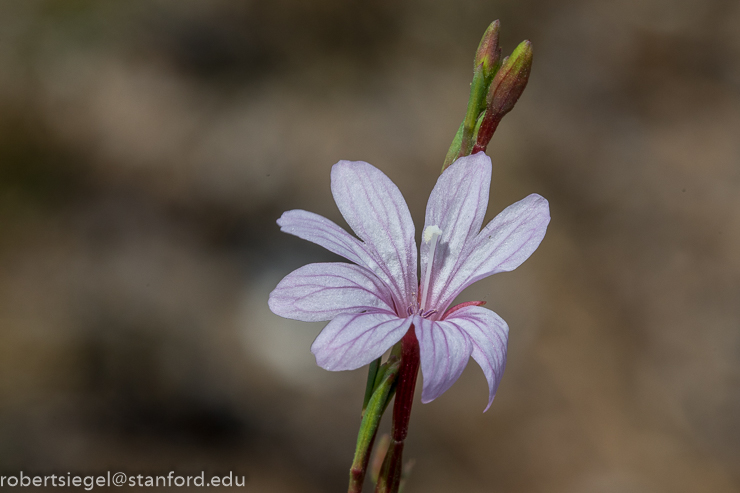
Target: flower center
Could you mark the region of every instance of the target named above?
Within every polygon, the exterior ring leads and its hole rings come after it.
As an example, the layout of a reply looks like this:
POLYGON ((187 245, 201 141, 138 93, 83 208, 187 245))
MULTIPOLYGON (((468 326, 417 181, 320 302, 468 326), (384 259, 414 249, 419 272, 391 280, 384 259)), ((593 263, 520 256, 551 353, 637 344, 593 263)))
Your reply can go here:
POLYGON ((438 312, 436 309, 426 310, 426 311, 420 308, 416 309, 415 308, 411 306, 407 308, 407 316, 411 316, 415 314, 419 315, 423 318, 428 318, 437 313, 438 312))
POLYGON ((427 260, 426 269, 422 277, 421 296, 421 308, 422 316, 429 316, 437 310, 430 310, 426 312, 427 297, 436 248, 442 231, 436 224, 426 227, 423 233, 423 242, 429 245, 429 252, 427 260))

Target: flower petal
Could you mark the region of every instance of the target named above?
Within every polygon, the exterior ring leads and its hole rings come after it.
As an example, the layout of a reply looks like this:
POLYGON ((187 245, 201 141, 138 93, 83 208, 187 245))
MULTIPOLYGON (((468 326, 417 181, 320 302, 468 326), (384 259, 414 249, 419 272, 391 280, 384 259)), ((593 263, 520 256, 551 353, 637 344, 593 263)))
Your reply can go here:
MULTIPOLYGON (((385 265, 373 248, 358 240, 332 221, 320 215, 302 210, 292 210, 284 213, 277 221, 282 231, 299 237, 324 247, 328 250, 372 271, 388 286, 392 288, 394 284, 393 274, 385 265)), ((390 290, 394 297, 400 297, 398 290, 390 290)))
POLYGON ((314 213, 302 210, 293 210, 284 212, 277 222, 282 231, 296 236, 319 245, 359 265, 366 265, 366 260, 369 259, 369 254, 362 243, 329 219, 314 213))
POLYGON ((268 304, 273 313, 286 318, 310 322, 330 320, 341 313, 355 313, 365 310, 376 308, 392 312, 392 299, 387 287, 370 271, 362 267, 345 263, 318 263, 304 266, 294 271, 284 278, 270 294, 268 304))
POLYGON ((325 327, 313 343, 311 350, 316 357, 317 363, 322 368, 333 371, 352 370, 368 364, 379 357, 387 350, 403 338, 410 326, 412 317, 402 319, 391 313, 378 311, 370 311, 363 313, 338 315, 325 327))
POLYGON ((509 206, 486 225, 482 231, 468 244, 458 260, 454 270, 448 278, 444 280, 444 285, 440 290, 436 307, 443 311, 464 288, 477 281, 493 274, 513 270, 526 260, 537 248, 544 237, 550 218, 548 201, 535 193, 509 206))
POLYGON ((465 333, 454 323, 447 321, 433 321, 416 315, 414 319, 415 333, 419 342, 421 368, 423 376, 422 402, 427 403, 437 398, 443 393, 459 378, 468 362, 472 349, 472 343, 465 333))
POLYGON ((489 400, 484 412, 488 410, 492 403, 505 368, 508 336, 508 327, 505 321, 492 311, 478 306, 467 306, 455 311, 454 315, 446 320, 454 324, 466 333, 473 343, 472 357, 480 366, 483 371, 489 386, 489 400))
POLYGON ((408 208, 399 190, 387 176, 370 164, 360 161, 341 161, 333 166, 331 174, 333 195, 339 209, 348 224, 358 236, 374 253, 378 266, 386 276, 380 277, 388 284, 401 311, 414 300, 418 288, 416 275, 417 265, 417 256, 414 225, 408 208))
MULTIPOLYGON (((425 307, 436 307, 445 287, 445 281, 457 267, 458 261, 467 244, 473 240, 481 228, 488 204, 491 175, 491 160, 485 153, 480 152, 474 155, 463 157, 454 162, 439 178, 431 194, 427 205, 425 221, 425 229, 430 226, 437 226, 442 232, 435 250, 433 267, 425 307)), ((421 267, 422 277, 426 272, 430 246, 425 241, 421 244, 421 267)))

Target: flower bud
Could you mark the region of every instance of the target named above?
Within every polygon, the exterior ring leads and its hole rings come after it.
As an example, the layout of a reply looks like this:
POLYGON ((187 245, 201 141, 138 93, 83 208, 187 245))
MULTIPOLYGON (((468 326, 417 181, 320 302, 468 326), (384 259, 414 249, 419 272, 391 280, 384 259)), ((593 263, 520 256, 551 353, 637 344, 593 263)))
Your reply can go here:
POLYGON ((475 56, 474 65, 474 69, 481 67, 485 78, 489 81, 494 76, 500 65, 501 55, 501 50, 499 43, 500 21, 498 19, 489 25, 481 40, 475 56))
POLYGON ((449 149, 443 166, 443 170, 459 157, 470 155, 475 143, 475 132, 481 116, 486 109, 489 86, 500 66, 501 52, 499 41, 500 21, 496 20, 490 24, 482 37, 475 55, 473 79, 471 83, 468 105, 465 117, 449 149))
POLYGON ((531 43, 524 40, 504 62, 495 77, 489 89, 487 107, 501 118, 512 109, 526 87, 531 69, 533 55, 531 43))
POLYGON ((471 153, 474 153, 485 150, 496 128, 503 117, 512 109, 526 87, 531 69, 533 55, 531 43, 523 40, 510 56, 504 59, 489 88, 485 117, 478 132, 476 143, 471 153))

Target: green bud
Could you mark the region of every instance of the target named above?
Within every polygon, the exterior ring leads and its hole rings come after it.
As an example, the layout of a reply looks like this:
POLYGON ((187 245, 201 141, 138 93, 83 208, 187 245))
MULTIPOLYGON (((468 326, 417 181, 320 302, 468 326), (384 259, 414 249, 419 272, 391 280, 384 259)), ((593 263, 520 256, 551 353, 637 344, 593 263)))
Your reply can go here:
POLYGON ((481 40, 475 56, 474 69, 481 67, 485 78, 489 81, 495 74, 500 67, 501 51, 499 44, 500 20, 497 20, 489 25, 481 40))
POLYGON ((486 109, 490 85, 501 65, 501 49, 499 45, 500 21, 496 20, 489 25, 482 37, 474 58, 474 71, 466 113, 462 123, 459 128, 447 153, 442 169, 443 171, 459 157, 470 155, 476 143, 476 139, 482 120, 482 115, 486 109))
POLYGON ((531 69, 533 54, 531 43, 526 39, 517 47, 511 55, 505 60, 490 86, 487 101, 487 108, 501 118, 512 109, 526 87, 531 69))
POLYGON ((478 132, 476 143, 472 151, 474 153, 485 150, 502 118, 512 109, 526 87, 531 69, 533 55, 531 43, 527 40, 520 43, 511 55, 503 60, 500 68, 491 82, 488 93, 485 117, 478 132))
POLYGON ((498 45, 498 35, 500 23, 496 21, 489 26, 484 34, 476 53, 473 77, 470 87, 469 101, 464 119, 454 139, 444 163, 443 170, 459 157, 469 155, 475 143, 474 136, 475 125, 487 104, 487 97, 489 85, 498 66, 500 55, 500 49, 498 45))

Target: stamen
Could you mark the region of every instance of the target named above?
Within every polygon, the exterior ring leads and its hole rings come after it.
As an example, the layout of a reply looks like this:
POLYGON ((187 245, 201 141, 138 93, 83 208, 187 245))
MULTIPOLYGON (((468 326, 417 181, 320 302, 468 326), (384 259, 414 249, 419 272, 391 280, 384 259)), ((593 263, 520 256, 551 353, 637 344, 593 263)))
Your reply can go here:
POLYGON ((422 285, 421 308, 423 311, 425 308, 427 295, 436 248, 439 238, 443 232, 437 225, 432 225, 425 228, 423 235, 423 241, 429 245, 431 242, 425 273, 422 279, 422 285))
POLYGON ((435 225, 431 225, 433 226, 428 226, 425 230, 423 234, 423 239, 425 243, 429 243, 433 238, 435 234, 438 236, 442 234, 442 230, 437 226, 435 225))

